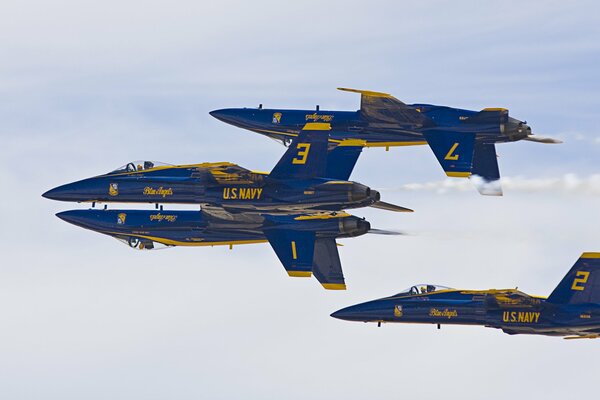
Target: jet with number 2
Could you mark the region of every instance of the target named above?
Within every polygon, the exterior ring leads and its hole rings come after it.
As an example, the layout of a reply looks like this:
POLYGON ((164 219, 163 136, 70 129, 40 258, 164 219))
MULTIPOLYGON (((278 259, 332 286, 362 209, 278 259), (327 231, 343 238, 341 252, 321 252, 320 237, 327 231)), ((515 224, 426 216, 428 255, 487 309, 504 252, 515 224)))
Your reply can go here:
POLYGON ((209 163, 179 166, 160 164, 148 161, 130 163, 112 172, 60 186, 43 193, 44 197, 56 200, 82 202, 93 202, 166 203, 197 204, 220 207, 229 212, 260 213, 268 212, 288 214, 327 211, 336 211, 369 206, 393 211, 408 212, 413 210, 380 201, 380 193, 360 183, 348 180, 365 143, 357 140, 344 140, 332 145, 328 141, 330 125, 325 123, 307 123, 280 160, 270 173, 254 172, 231 163, 209 163))
POLYGON ((348 307, 335 312, 331 316, 342 320, 383 323, 412 323, 437 324, 439 329, 441 324, 476 325, 500 329, 509 334, 533 334, 553 336, 563 336, 567 339, 600 338, 600 253, 583 253, 576 263, 553 291, 548 298, 529 295, 515 289, 495 290, 460 290, 428 284, 419 284, 393 296, 348 307))
POLYGON ((361 108, 357 111, 335 111, 309 110, 269 109, 235 108, 214 110, 210 114, 221 121, 263 134, 287 144, 298 134, 306 122, 329 122, 332 127, 330 142, 340 143, 348 139, 357 139, 365 142, 365 147, 384 147, 418 145, 428 144, 446 173, 449 177, 471 177, 480 193, 486 195, 502 195, 495 144, 523 140, 541 143, 561 143, 557 140, 536 136, 526 122, 510 117, 507 108, 486 108, 480 111, 475 111, 428 104, 406 104, 387 93, 343 88, 338 89, 361 94, 361 108))

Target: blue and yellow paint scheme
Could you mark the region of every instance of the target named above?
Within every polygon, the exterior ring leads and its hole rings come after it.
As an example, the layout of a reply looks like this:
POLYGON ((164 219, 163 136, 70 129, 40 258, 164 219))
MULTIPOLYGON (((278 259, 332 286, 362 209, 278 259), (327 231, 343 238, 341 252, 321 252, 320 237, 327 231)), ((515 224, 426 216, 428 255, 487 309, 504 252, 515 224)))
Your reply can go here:
POLYGON ((57 214, 60 219, 83 228, 114 237, 135 249, 146 250, 177 246, 205 246, 250 244, 269 242, 289 275, 293 277, 309 277, 314 275, 325 289, 344 290, 346 286, 335 239, 359 236, 369 232, 370 226, 368 221, 346 213, 330 213, 283 215, 240 213, 230 213, 221 208, 212 208, 208 207, 200 211, 132 210, 117 210, 97 209, 64 211, 57 214))
POLYGON ((237 108, 214 110, 210 114, 221 121, 262 134, 281 141, 285 144, 293 139, 307 122, 331 123, 330 143, 340 143, 346 140, 363 140, 366 147, 386 147, 420 145, 429 145, 447 175, 453 177, 473 177, 479 192, 486 195, 503 195, 499 182, 500 176, 496 156, 495 144, 523 140, 545 143, 560 143, 560 141, 533 135, 531 129, 525 122, 509 117, 508 110, 501 108, 487 108, 477 111, 427 104, 406 104, 387 93, 344 88, 337 88, 344 91, 359 93, 361 97, 361 108, 357 111, 299 110, 237 108))
POLYGON ((348 140, 332 145, 328 143, 330 125, 325 123, 308 123, 294 139, 284 155, 270 173, 250 171, 235 164, 226 162, 174 166, 148 161, 133 162, 106 174, 63 185, 48 191, 42 196, 55 200, 98 203, 115 202, 144 203, 166 203, 198 204, 221 207, 229 211, 247 212, 294 213, 304 212, 335 211, 370 206, 395 211, 409 211, 413 210, 381 202, 379 192, 359 183, 348 180, 362 150, 365 142, 348 140))
POLYGON ((348 307, 335 312, 330 316, 343 320, 382 323, 419 323, 440 325, 444 324, 475 325, 501 329, 507 334, 533 334, 555 336, 564 336, 569 339, 576 338, 600 338, 600 253, 583 253, 571 269, 548 298, 528 295, 516 289, 490 290, 461 290, 428 284, 419 284, 392 296, 348 307))

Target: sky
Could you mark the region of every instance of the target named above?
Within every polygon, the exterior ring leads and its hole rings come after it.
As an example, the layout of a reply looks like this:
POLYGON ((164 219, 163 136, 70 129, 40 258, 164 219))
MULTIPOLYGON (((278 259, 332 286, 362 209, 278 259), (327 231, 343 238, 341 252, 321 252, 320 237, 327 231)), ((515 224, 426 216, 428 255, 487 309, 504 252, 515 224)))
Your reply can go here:
POLYGON ((596 2, 370 1, 241 2, 155 1, 8 1, 0 3, 0 180, 4 194, 0 211, 0 393, 6 399, 289 399, 429 397, 505 399, 509 396, 544 398, 587 397, 596 393, 593 383, 600 371, 598 342, 533 336, 511 336, 483 327, 388 324, 381 326, 335 320, 328 315, 341 307, 396 293, 415 283, 430 282, 453 287, 479 289, 516 287, 530 294, 548 295, 583 251, 600 251, 597 223, 600 219, 600 131, 596 114, 600 106, 600 11, 596 2), (110 238, 66 224, 53 214, 87 206, 43 200, 41 193, 60 184, 107 172, 131 160, 148 159, 177 164, 227 160, 251 169, 269 171, 283 153, 284 147, 262 136, 221 123, 207 113, 218 108, 252 106, 357 110, 359 96, 335 90, 336 86, 388 92, 405 102, 440 104, 472 109, 506 107, 514 117, 527 121, 534 133, 564 140, 560 146, 523 142, 498 145, 504 197, 481 197, 468 181, 447 179, 427 146, 365 150, 351 178, 381 191, 383 200, 414 209, 413 214, 396 214, 374 209, 353 210, 377 228, 402 230, 407 236, 366 236, 343 240, 340 253, 348 287, 346 292, 324 291, 315 279, 289 279, 269 245, 176 249, 138 253, 110 238))

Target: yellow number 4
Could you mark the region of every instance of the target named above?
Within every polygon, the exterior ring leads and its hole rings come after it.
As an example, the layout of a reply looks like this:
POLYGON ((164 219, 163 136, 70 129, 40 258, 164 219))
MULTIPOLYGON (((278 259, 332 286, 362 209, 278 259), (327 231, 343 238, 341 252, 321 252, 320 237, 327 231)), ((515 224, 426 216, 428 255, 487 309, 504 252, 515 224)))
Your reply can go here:
POLYGON ((297 146, 297 157, 292 160, 293 165, 294 164, 304 164, 306 163, 310 148, 311 144, 309 143, 299 143, 297 146))
POLYGON ((584 286, 584 285, 587 281, 589 277, 590 272, 588 271, 577 271, 576 276, 574 280, 571 288, 572 290, 583 291, 585 287, 584 286))

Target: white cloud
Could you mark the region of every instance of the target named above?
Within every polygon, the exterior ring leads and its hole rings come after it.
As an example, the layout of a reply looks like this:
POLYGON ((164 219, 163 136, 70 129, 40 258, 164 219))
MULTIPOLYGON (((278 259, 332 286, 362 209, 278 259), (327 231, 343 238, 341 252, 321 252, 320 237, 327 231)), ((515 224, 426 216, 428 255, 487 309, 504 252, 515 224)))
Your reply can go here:
MULTIPOLYGON (((541 178, 511 177, 501 177, 501 185, 506 193, 515 192, 534 193, 570 193, 584 195, 600 196, 600 174, 595 174, 581 178, 577 174, 571 173, 555 178, 541 178)), ((439 194, 443 194, 454 191, 457 192, 474 191, 474 183, 468 180, 448 178, 444 180, 421 183, 410 183, 394 188, 382 189, 389 191, 427 191, 439 194)))

